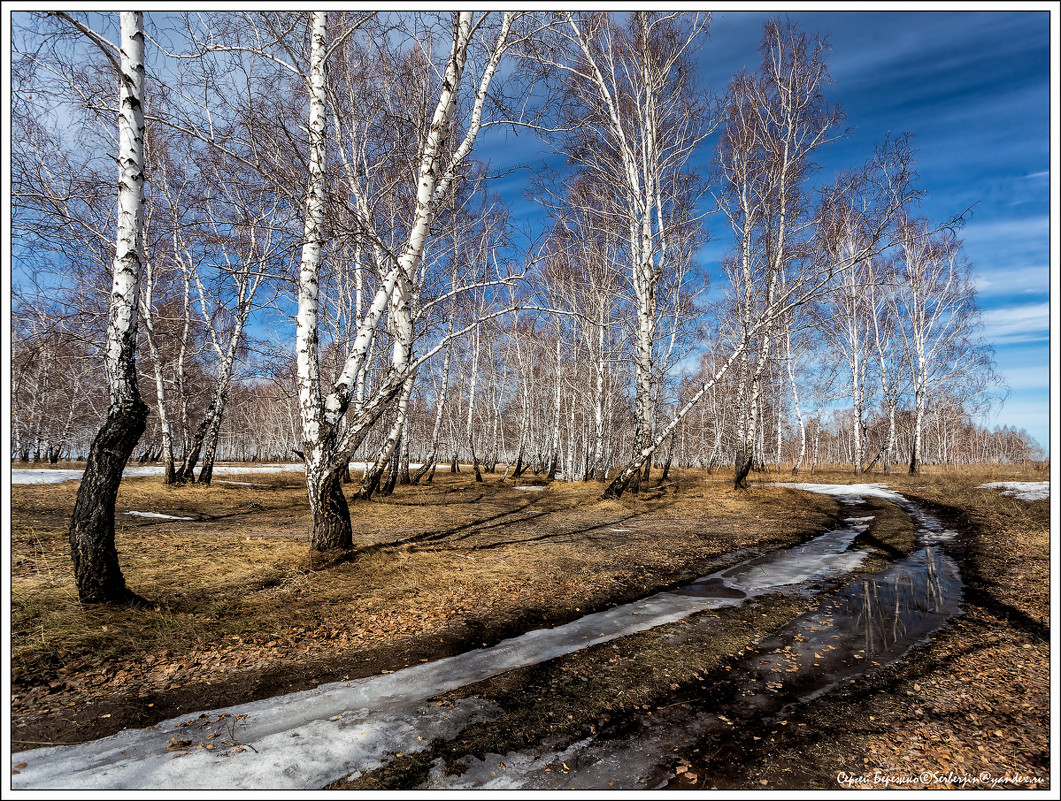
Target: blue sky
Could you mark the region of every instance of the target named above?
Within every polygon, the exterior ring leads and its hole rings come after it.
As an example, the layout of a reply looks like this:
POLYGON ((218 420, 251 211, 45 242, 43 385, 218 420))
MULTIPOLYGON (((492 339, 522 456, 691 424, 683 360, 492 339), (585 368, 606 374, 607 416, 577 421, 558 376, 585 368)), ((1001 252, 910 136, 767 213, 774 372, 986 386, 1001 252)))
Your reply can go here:
MULTIPOLYGON (((1051 38, 1051 16, 1045 11, 793 11, 780 11, 807 31, 826 35, 831 46, 829 99, 843 107, 850 136, 830 146, 819 158, 825 172, 861 165, 886 133, 914 133, 921 186, 929 192, 919 211, 939 223, 974 208, 961 235, 979 288, 985 337, 994 347, 997 367, 1012 392, 1001 409, 983 424, 1022 427, 1049 450, 1050 234, 1050 120, 1051 38)), ((702 81, 721 92, 740 68, 757 69, 762 24, 777 12, 714 12, 710 36, 699 55, 702 81)), ((503 146, 485 141, 478 154, 498 165, 529 157, 530 137, 522 135, 503 146)), ((730 241, 720 222, 708 223, 717 239, 702 252, 710 271, 730 241)), ((514 173, 505 182, 502 193, 509 198, 521 179, 514 173)), ((532 213, 530 204, 515 202, 516 215, 532 213)), ((704 150, 701 163, 711 159, 710 149, 704 150)), ((1056 3, 1026 7, 1044 9, 1056 3)))
MULTIPOLYGON (((921 184, 929 193, 920 210, 939 223, 973 206, 973 213, 961 234, 979 289, 987 339, 994 347, 997 368, 1012 390, 997 416, 985 423, 1023 427, 1045 447, 1049 444, 1050 136, 1050 21, 1047 12, 888 12, 850 11, 846 12, 792 12, 787 15, 805 29, 828 36, 830 44, 831 97, 843 107, 854 132, 821 161, 825 167, 859 164, 888 131, 914 133, 921 184)), ((711 40, 702 53, 705 74, 719 89, 740 65, 755 69, 762 22, 771 15, 760 13, 727 13, 714 16, 711 40)))
MULTIPOLYGON (((983 424, 1023 427, 1049 450, 1050 306, 1051 252, 1051 174, 1050 109, 1051 76, 1057 77, 1057 64, 1051 65, 1051 35, 1057 37, 1056 3, 1025 4, 1038 11, 917 11, 915 4, 895 4, 897 11, 840 10, 796 11, 797 4, 777 3, 774 7, 807 30, 829 37, 830 98, 844 109, 850 136, 829 146, 819 159, 826 172, 860 165, 886 133, 914 133, 922 187, 930 191, 920 211, 939 223, 974 207, 962 234, 979 288, 987 338, 994 348, 997 367, 1012 391, 1002 408, 983 424), (1053 24, 1045 8, 1055 8, 1053 24)), ((762 24, 778 11, 715 11, 710 34, 699 55, 703 82, 720 93, 740 68, 756 69, 762 24)), ((545 155, 536 137, 525 131, 517 137, 494 128, 482 134, 475 153, 499 169, 521 164, 533 167, 545 155)), ((516 170, 493 186, 512 204, 516 224, 540 225, 541 209, 522 195, 529 178, 528 170, 516 170)), ((706 268, 713 273, 730 240, 719 219, 708 221, 715 241, 703 250, 706 268)), ((713 138, 699 157, 705 167, 712 157, 713 138)))

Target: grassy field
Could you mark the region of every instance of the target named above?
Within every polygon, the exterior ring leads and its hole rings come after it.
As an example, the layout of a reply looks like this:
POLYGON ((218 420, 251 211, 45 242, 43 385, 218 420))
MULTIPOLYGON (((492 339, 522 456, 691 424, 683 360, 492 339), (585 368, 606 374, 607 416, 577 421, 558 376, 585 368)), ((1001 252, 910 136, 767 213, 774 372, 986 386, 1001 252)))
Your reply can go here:
MULTIPOLYGON (((14 749, 87 740, 175 715, 389 670, 490 644, 527 629, 553 625, 690 580, 753 554, 810 539, 852 512, 830 498, 768 485, 791 476, 765 473, 751 490, 735 492, 727 475, 689 471, 662 487, 618 500, 600 501, 601 485, 553 482, 540 491, 519 490, 491 474, 479 485, 467 474, 439 473, 429 487, 398 487, 392 497, 351 506, 358 558, 319 572, 308 567, 310 518, 300 473, 231 475, 210 487, 163 487, 158 479, 127 479, 119 492, 117 545, 128 585, 153 605, 140 610, 82 607, 73 586, 65 528, 77 483, 12 487, 12 736, 14 749), (129 511, 161 513, 192 520, 137 517, 129 511)), ((929 505, 961 534, 958 556, 967 585, 962 617, 908 659, 806 707, 804 724, 747 745, 740 760, 704 756, 695 746, 674 758, 689 766, 675 782, 677 787, 835 787, 838 770, 918 772, 939 765, 1044 775, 1048 753, 1049 502, 1024 502, 976 486, 990 480, 1046 480, 1043 471, 985 470, 868 476, 929 505)), ((806 606, 806 599, 777 597, 753 615, 695 619, 498 677, 478 690, 503 703, 506 719, 462 734, 464 745, 436 744, 449 758, 520 747, 548 736, 574 737, 710 688, 710 679, 743 647, 770 633, 806 606), (698 645, 674 654, 675 632, 698 645)), ((909 522, 891 503, 873 502, 874 525, 862 547, 877 547, 862 569, 879 567, 883 547, 906 553, 913 546, 909 522)), ((392 760, 385 771, 337 786, 409 787, 424 773, 424 756, 392 760)), ((849 483, 850 473, 828 473, 798 480, 849 483)))

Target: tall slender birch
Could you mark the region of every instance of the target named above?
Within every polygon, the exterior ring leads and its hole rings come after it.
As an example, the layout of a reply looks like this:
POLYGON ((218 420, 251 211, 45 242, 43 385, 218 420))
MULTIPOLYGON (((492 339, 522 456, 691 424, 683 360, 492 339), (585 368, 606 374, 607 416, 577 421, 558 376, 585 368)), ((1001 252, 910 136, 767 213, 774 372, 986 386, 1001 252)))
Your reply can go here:
POLYGON ((462 82, 475 36, 483 27, 483 18, 466 11, 453 15, 452 39, 432 115, 419 143, 415 177, 415 201, 402 243, 379 268, 383 278, 367 309, 342 368, 326 397, 322 392, 318 361, 319 293, 324 235, 327 81, 324 69, 328 54, 326 14, 314 13, 308 85, 310 98, 309 137, 310 154, 305 207, 305 236, 300 270, 297 342, 297 367, 302 429, 310 502, 315 524, 310 550, 317 555, 340 555, 352 546, 349 510, 341 485, 349 457, 393 399, 400 394, 420 364, 444 346, 442 342, 414 359, 412 351, 415 337, 411 307, 436 213, 470 154, 483 123, 482 116, 492 81, 507 46, 515 14, 504 14, 474 90, 463 137, 455 136, 455 119, 462 82), (345 418, 350 405, 353 387, 364 364, 374 332, 387 309, 396 334, 390 370, 350 420, 345 418))
MULTIPOLYGON (((634 303, 633 359, 637 426, 633 448, 635 455, 648 447, 654 435, 660 388, 658 341, 660 318, 660 285, 666 271, 673 270, 678 261, 689 256, 677 232, 694 236, 697 224, 691 209, 699 188, 685 165, 712 128, 704 99, 693 83, 692 53, 706 34, 710 15, 634 11, 626 27, 617 26, 610 15, 566 13, 556 32, 561 50, 569 55, 566 61, 556 57, 551 66, 567 74, 569 96, 580 105, 581 120, 571 120, 570 148, 572 159, 598 183, 615 187, 610 212, 624 231, 634 303)), ((636 489, 642 480, 640 475, 626 477, 630 488, 636 489)))
POLYGON ((934 233, 922 219, 904 223, 901 232, 902 279, 898 283, 894 309, 902 323, 900 331, 914 395, 914 418, 908 473, 919 473, 922 464, 925 421, 931 396, 940 395, 949 384, 956 385, 974 374, 990 375, 989 350, 978 341, 979 314, 968 263, 962 257, 959 240, 948 232, 934 233))
POLYGON ((143 212, 145 167, 144 144, 144 54, 145 36, 142 12, 120 12, 121 44, 117 49, 98 34, 77 23, 77 27, 101 48, 118 72, 118 201, 116 247, 105 351, 104 355, 111 400, 105 421, 93 441, 77 495, 68 532, 79 599, 84 603, 134 603, 142 600, 127 588, 119 566, 114 537, 114 507, 124 467, 146 426, 148 408, 139 395, 135 365, 139 285, 143 263, 143 212))

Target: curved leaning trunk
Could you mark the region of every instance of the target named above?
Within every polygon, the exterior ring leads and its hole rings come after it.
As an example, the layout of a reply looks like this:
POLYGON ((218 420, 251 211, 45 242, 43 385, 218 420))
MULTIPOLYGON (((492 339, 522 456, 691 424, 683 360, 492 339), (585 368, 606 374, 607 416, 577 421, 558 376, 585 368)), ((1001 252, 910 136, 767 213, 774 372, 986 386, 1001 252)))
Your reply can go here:
POLYGON ((69 530, 69 538, 79 600, 83 603, 127 603, 141 600, 127 588, 118 561, 114 538, 115 503, 124 468, 145 428, 149 409, 138 397, 129 402, 112 405, 105 422, 92 442, 85 470, 80 483, 69 530))
POLYGON ((225 401, 224 395, 215 397, 196 430, 189 448, 175 474, 175 483, 194 483, 196 479, 194 471, 202 454, 203 456, 203 466, 198 481, 205 484, 211 483, 213 465, 225 401))
POLYGON ((746 447, 742 447, 737 450, 734 463, 734 488, 739 489, 745 489, 749 486, 747 478, 753 466, 753 451, 746 447))
POLYGON ((391 495, 397 483, 400 469, 402 444, 402 440, 406 438, 402 435, 399 435, 399 441, 393 451, 391 457, 387 481, 380 490, 380 495, 387 496, 391 495))
POLYGON ((323 566, 344 556, 352 547, 352 530, 348 506, 343 489, 344 467, 335 468, 321 467, 312 470, 307 463, 307 486, 313 518, 313 528, 311 540, 311 564, 316 567, 323 566))
POLYGON ((212 473, 216 457, 224 404, 227 399, 223 399, 221 407, 211 420, 210 426, 208 427, 203 458, 203 463, 197 483, 209 485, 212 479, 212 473))
POLYGON ((144 119, 143 115, 144 47, 145 39, 142 12, 122 12, 119 78, 119 188, 116 251, 114 263, 105 356, 111 403, 105 420, 92 443, 71 518, 69 539, 79 600, 83 603, 129 603, 143 600, 127 589, 119 565, 114 539, 114 507, 124 468, 145 428, 149 410, 139 395, 135 362, 139 285, 143 259, 144 119))
POLYGON ((209 410, 207 414, 197 427, 194 435, 183 458, 180 466, 176 469, 173 483, 181 484, 195 482, 194 470, 198 463, 210 418, 209 410))

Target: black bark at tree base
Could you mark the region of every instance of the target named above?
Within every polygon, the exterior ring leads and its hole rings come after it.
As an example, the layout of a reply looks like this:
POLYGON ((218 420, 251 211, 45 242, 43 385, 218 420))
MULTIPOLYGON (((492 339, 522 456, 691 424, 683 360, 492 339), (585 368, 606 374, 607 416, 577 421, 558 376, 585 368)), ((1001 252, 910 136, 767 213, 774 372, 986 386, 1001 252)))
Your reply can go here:
POLYGON ((352 531, 349 510, 342 483, 343 470, 339 469, 329 473, 322 479, 317 490, 318 503, 314 512, 314 524, 310 554, 310 565, 312 569, 319 569, 348 559, 352 550, 352 531))
POLYGON ((115 503, 124 468, 145 428, 149 411, 147 405, 138 398, 132 402, 112 406, 105 421, 92 443, 71 518, 69 537, 79 601, 88 604, 104 603, 126 605, 148 604, 148 602, 128 589, 119 566, 115 540, 115 503))

